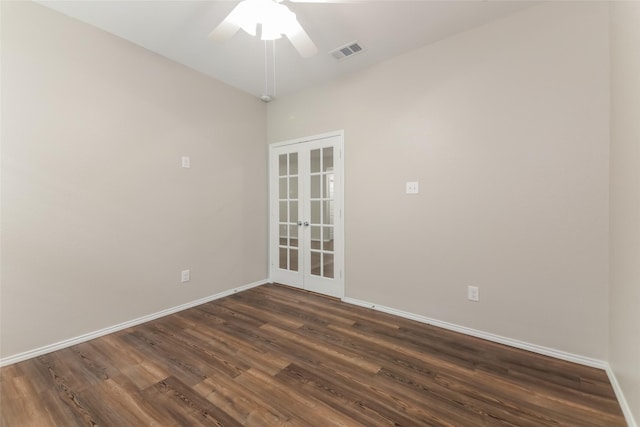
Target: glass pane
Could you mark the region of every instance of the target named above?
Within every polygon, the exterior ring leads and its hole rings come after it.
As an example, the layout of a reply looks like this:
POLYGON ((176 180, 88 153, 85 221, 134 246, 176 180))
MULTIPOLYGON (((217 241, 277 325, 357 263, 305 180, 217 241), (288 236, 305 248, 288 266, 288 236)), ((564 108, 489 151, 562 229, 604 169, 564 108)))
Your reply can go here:
POLYGON ((323 230, 323 250, 328 251, 334 251, 334 247, 333 234, 334 230, 333 227, 324 227, 323 230))
POLYGON ((292 199, 298 199, 298 178, 296 177, 292 177, 294 178, 289 178, 289 198, 292 199))
POLYGON ((289 175, 297 175, 298 173, 298 153, 291 153, 289 158, 290 162, 289 169, 289 175))
POLYGON ((323 167, 322 169, 324 173, 333 169, 333 147, 325 147, 323 150, 323 167))
POLYGON ((283 269, 287 269, 287 248, 280 248, 279 251, 279 267, 283 269))
POLYGON ((325 190, 324 188, 325 193, 324 197, 327 198, 333 199, 334 197, 334 175, 332 172, 331 174, 327 174, 325 180, 325 190))
POLYGON ((332 254, 324 253, 323 256, 323 277, 332 278, 334 278, 334 255, 332 254))
POLYGON ((286 202, 279 202, 279 222, 288 222, 287 219, 287 207, 288 203, 286 202))
POLYGON ((279 176, 286 176, 287 174, 287 155, 285 154, 281 154, 283 155, 279 155, 279 176))
POLYGON ((323 185, 322 192, 322 198, 329 198, 328 185, 328 176, 329 175, 325 174, 323 175, 322 176, 323 185))
POLYGON ((288 245, 287 244, 287 225, 282 225, 282 223, 279 227, 279 245, 284 246, 288 245))
POLYGON ((287 199, 287 179, 285 178, 280 178, 279 181, 279 199, 287 199))
POLYGON ((298 226, 296 225, 291 225, 289 228, 289 245, 292 247, 298 247, 298 226))
POLYGON ((294 271, 298 271, 298 250, 294 249, 291 249, 290 252, 289 266, 289 270, 294 271))
POLYGON ((311 213, 310 214, 310 220, 312 224, 319 224, 321 219, 321 202, 319 201, 311 201, 310 204, 311 213))
POLYGON ((298 221, 298 202, 296 201, 291 201, 290 203, 289 201, 290 207, 290 211, 289 222, 293 223, 297 223, 298 221))
POLYGON ((333 225, 333 201, 323 201, 323 223, 326 225, 333 225))
POLYGON ((310 244, 312 249, 321 249, 321 227, 313 226, 311 228, 311 240, 310 244))
POLYGON ((320 172, 321 170, 321 153, 320 149, 315 149, 317 150, 312 150, 310 154, 311 168, 311 173, 320 172))
POLYGON ((311 252, 311 274, 313 275, 320 276, 321 274, 321 253, 319 252, 311 252))
POLYGON ((321 197, 321 184, 322 176, 318 175, 313 175, 315 176, 311 176, 311 190, 310 195, 311 199, 316 198, 316 199, 321 197))

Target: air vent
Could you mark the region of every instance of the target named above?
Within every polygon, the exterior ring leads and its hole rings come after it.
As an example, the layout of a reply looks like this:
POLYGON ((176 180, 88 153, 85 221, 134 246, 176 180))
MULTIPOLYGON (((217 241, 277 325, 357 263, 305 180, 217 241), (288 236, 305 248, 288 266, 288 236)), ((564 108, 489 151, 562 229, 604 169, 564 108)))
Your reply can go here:
POLYGON ((331 51, 329 54, 335 58, 339 60, 356 55, 365 51, 362 47, 356 40, 352 42, 331 51))

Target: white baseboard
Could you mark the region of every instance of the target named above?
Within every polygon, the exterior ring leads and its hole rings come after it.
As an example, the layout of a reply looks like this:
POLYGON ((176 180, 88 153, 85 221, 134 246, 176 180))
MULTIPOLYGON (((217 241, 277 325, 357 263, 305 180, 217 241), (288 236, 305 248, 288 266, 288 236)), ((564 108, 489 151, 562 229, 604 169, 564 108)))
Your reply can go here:
POLYGON ((350 298, 344 298, 343 301, 347 303, 369 308, 390 314, 428 324, 494 342, 525 350, 552 357, 604 370, 608 367, 608 363, 601 360, 586 357, 521 341, 486 332, 442 321, 400 310, 350 298))
POLYGON ((624 394, 610 365, 608 364, 605 370, 613 388, 626 420, 628 427, 638 427, 638 425, 634 419, 633 415, 624 394))
POLYGON ((238 287, 180 305, 112 326, 96 331, 31 350, 0 359, 0 367, 12 364, 65 348, 134 326, 190 308, 240 292, 258 286, 269 283, 269 279, 265 279, 256 282, 238 287))
POLYGON ((388 307, 351 298, 345 297, 341 301, 351 304, 372 309, 427 324, 494 342, 548 356, 567 361, 596 368, 603 369, 606 373, 611 383, 626 420, 629 427, 638 427, 634 419, 629 406, 626 400, 613 371, 608 362, 566 352, 559 350, 533 344, 458 325, 434 319, 408 312, 388 307))

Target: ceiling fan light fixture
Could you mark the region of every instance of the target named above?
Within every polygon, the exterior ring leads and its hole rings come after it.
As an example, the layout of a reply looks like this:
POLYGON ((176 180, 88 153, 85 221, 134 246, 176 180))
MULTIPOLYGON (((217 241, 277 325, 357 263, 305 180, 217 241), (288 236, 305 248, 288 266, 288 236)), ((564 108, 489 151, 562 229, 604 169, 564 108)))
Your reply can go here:
POLYGON ((281 38, 282 33, 277 24, 274 25, 274 22, 265 21, 261 25, 261 39, 266 41, 269 40, 275 40, 281 38))
POLYGON ((317 48, 313 42, 297 20, 296 15, 278 0, 242 0, 230 13, 209 35, 210 39, 217 41, 232 37, 240 28, 252 36, 256 36, 258 24, 261 28, 261 40, 276 40, 285 35, 302 57, 309 57, 317 54, 317 48))
POLYGON ((284 5, 277 3, 272 0, 244 0, 238 4, 228 17, 227 20, 236 25, 252 36, 256 36, 256 29, 259 24, 262 30, 261 40, 274 40, 280 38, 282 34, 288 33, 297 22, 296 15, 292 12, 284 5))
POLYGON ((271 40, 280 38, 282 34, 286 34, 290 32, 292 28, 294 28, 297 23, 296 15, 285 6, 281 4, 271 3, 273 7, 269 9, 269 13, 264 16, 262 23, 262 40, 271 40))

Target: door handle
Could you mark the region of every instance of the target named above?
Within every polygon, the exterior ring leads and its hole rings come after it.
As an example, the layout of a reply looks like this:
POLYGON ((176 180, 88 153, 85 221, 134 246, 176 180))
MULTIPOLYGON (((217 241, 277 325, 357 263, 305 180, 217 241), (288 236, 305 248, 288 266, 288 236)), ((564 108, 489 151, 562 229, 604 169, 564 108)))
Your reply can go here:
POLYGON ((305 221, 304 224, 305 227, 308 227, 309 226, 309 222, 307 221, 305 221))
POLYGON ((302 221, 298 221, 297 224, 298 226, 302 226, 303 225, 302 221))

